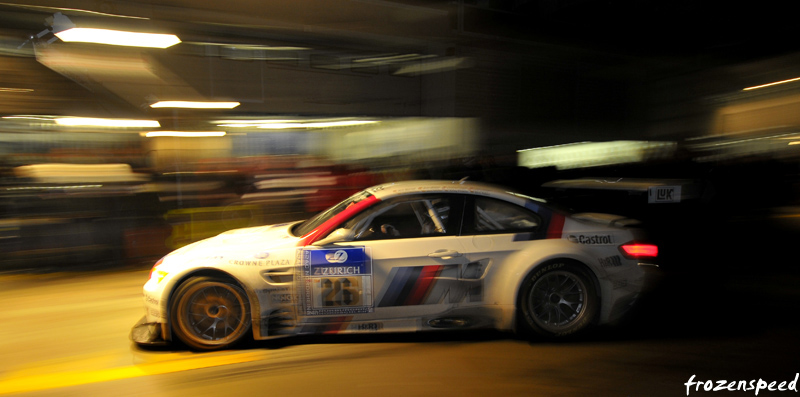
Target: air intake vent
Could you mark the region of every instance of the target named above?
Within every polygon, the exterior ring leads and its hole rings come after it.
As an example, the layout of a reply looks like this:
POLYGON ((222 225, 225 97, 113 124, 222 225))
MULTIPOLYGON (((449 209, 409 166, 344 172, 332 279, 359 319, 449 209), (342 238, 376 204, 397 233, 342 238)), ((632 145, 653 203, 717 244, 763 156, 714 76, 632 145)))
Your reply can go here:
POLYGON ((291 334, 288 331, 292 329, 295 325, 294 317, 291 311, 286 309, 279 309, 270 313, 267 318, 267 333, 271 336, 291 334))
POLYGON ((280 268, 276 268, 263 271, 262 275, 269 283, 274 284, 281 284, 292 283, 294 274, 293 268, 289 267, 282 267, 280 268))

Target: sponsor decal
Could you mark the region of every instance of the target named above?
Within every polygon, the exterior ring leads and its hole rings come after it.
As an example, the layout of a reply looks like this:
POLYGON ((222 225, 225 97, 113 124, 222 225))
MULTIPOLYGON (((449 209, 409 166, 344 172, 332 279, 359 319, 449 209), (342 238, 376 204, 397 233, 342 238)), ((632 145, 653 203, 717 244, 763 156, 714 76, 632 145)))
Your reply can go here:
POLYGON ((333 263, 345 263, 348 259, 348 255, 346 250, 337 250, 332 252, 328 252, 325 254, 325 258, 328 262, 333 263))
POLYGON ((296 297, 291 293, 291 289, 288 287, 280 287, 276 288, 267 288, 256 291, 261 294, 268 295, 271 303, 276 304, 282 304, 291 303, 296 301, 296 297))
POLYGON ((357 331, 368 332, 375 332, 379 331, 383 329, 383 323, 373 322, 371 323, 361 323, 355 324, 353 328, 357 331))
POLYGON ((228 264, 232 265, 243 266, 291 266, 291 263, 289 259, 260 260, 237 260, 233 259, 228 261, 228 264))
POLYGON ((326 250, 308 250, 304 252, 303 261, 303 271, 306 276, 345 275, 366 275, 371 274, 371 263, 368 259, 364 247, 326 250))
POLYGON ((482 302, 482 279, 463 277, 459 265, 432 265, 430 266, 406 267, 397 267, 392 269, 389 275, 388 280, 377 299, 379 307, 439 304, 445 303, 450 304, 465 302, 482 302))
POLYGON ((287 293, 279 294, 272 293, 271 295, 270 293, 270 299, 272 303, 277 304, 282 304, 291 303, 294 301, 293 297, 291 293, 287 293))
POLYGON ((622 260, 620 256, 617 255, 605 258, 598 258, 599 264, 600 262, 601 267, 617 267, 622 266, 622 260))
POLYGON ((372 268, 371 261, 364 247, 338 249, 313 249, 305 250, 300 257, 304 280, 302 301, 306 315, 342 315, 373 312, 374 308, 372 294, 372 268))
POLYGON ((584 235, 569 235, 568 238, 570 241, 586 245, 610 245, 614 244, 614 240, 612 235, 584 235))
POLYGON ((549 271, 554 269, 558 269, 565 266, 565 264, 563 263, 554 263, 541 267, 537 268, 537 272, 532 276, 532 279, 535 280, 542 276, 542 274, 549 271))
POLYGON ((266 288, 258 290, 259 293, 266 294, 284 292, 289 292, 289 287, 276 287, 272 288, 266 288))
POLYGON ((257 259, 266 259, 270 256, 269 252, 258 252, 260 253, 257 253, 253 256, 257 259))
POLYGON ((312 269, 312 275, 316 276, 339 275, 357 275, 361 274, 362 267, 357 266, 340 266, 336 267, 317 267, 312 269))
POLYGON ((159 300, 147 294, 144 294, 144 298, 145 302, 149 304, 157 305, 159 304, 159 300))
POLYGON ((648 203, 679 203, 681 200, 681 186, 655 186, 648 188, 648 203))
POLYGON ((339 316, 337 317, 315 318, 307 318, 298 333, 301 334, 336 334, 346 330, 352 319, 352 316, 339 316))

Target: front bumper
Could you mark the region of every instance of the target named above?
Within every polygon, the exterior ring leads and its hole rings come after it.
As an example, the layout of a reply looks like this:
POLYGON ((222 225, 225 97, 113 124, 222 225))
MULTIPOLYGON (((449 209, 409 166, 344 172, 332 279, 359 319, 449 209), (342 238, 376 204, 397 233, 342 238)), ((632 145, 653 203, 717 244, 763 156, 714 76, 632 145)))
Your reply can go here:
POLYGON ((135 344, 146 346, 164 346, 169 343, 163 338, 162 331, 162 324, 158 323, 147 323, 147 316, 143 316, 131 329, 130 338, 135 344))

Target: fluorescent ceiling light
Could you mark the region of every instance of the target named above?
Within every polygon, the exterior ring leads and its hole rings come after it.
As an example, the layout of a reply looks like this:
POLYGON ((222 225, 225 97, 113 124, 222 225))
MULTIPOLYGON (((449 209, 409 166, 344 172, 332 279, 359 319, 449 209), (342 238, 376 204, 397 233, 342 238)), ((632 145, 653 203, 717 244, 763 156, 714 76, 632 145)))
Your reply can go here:
POLYGON ((770 83, 761 85, 744 88, 743 91, 753 90, 756 89, 763 88, 776 85, 792 82, 800 80, 800 76, 796 78, 780 81, 770 83))
POLYGON ((342 121, 319 122, 297 123, 271 123, 258 125, 258 128, 265 129, 282 129, 305 128, 315 128, 338 127, 351 126, 369 124, 378 123, 378 121, 362 120, 346 120, 342 121))
POLYGON ((21 93, 32 92, 35 90, 31 89, 23 88, 18 88, 0 87, 0 92, 6 92, 21 93))
POLYGON ((241 104, 238 102, 211 102, 189 101, 160 101, 150 105, 151 108, 180 108, 203 109, 233 109, 241 104))
POLYGON ((418 74, 441 72, 450 71, 470 67, 472 63, 471 59, 463 57, 455 57, 453 58, 445 58, 431 61, 414 63, 409 65, 403 66, 393 73, 395 75, 418 74))
POLYGON ((295 120, 219 120, 211 123, 221 127, 244 128, 249 127, 251 128, 266 124, 283 123, 293 123, 298 122, 295 120))
POLYGON ((352 62, 358 63, 381 64, 388 64, 398 62, 414 61, 419 60, 433 58, 437 55, 406 54, 405 55, 383 56, 368 58, 356 59, 352 62))
POLYGON ((261 51, 290 51, 309 50, 310 48, 303 47, 283 46, 277 46, 255 45, 235 45, 222 45, 228 48, 238 50, 261 51))
POLYGON ((104 127, 132 128, 141 127, 153 128, 154 127, 160 127, 159 122, 154 120, 115 119, 91 118, 69 117, 55 119, 56 124, 63 126, 81 126, 104 127))
POLYGON ((26 115, 14 115, 12 116, 4 116, 1 118, 5 119, 14 120, 18 119, 25 120, 48 121, 52 121, 55 120, 51 117, 44 116, 26 115))
POLYGON ((248 44, 222 43, 208 42, 185 42, 183 43, 196 45, 219 46, 227 47, 232 49, 243 50, 255 50, 278 51, 289 51, 310 50, 312 49, 307 47, 285 46, 254 45, 248 44))
POLYGON ((177 36, 170 34, 165 34, 130 32, 104 29, 84 28, 72 28, 54 34, 64 42, 81 42, 125 46, 157 48, 166 48, 182 42, 177 36))
POLYGON ((143 134, 147 137, 220 137, 226 135, 226 131, 152 131, 145 134, 143 134))
POLYGON ((242 120, 219 120, 211 122, 219 127, 242 128, 279 129, 303 129, 333 127, 342 127, 378 123, 381 121, 373 120, 353 120, 331 119, 315 120, 283 119, 255 119, 249 120, 246 119, 242 120))

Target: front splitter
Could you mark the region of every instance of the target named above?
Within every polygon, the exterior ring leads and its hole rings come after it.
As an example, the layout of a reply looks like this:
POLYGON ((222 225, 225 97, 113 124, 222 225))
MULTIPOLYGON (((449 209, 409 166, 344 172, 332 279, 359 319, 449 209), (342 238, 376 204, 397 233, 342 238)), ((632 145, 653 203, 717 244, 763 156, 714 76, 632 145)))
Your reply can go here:
POLYGON ((150 346, 164 346, 169 343, 163 339, 161 330, 162 328, 160 323, 148 323, 145 315, 132 327, 130 334, 130 339, 135 343, 139 345, 150 346))

